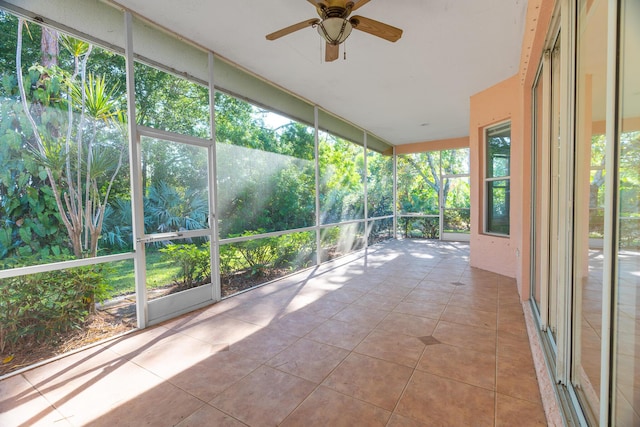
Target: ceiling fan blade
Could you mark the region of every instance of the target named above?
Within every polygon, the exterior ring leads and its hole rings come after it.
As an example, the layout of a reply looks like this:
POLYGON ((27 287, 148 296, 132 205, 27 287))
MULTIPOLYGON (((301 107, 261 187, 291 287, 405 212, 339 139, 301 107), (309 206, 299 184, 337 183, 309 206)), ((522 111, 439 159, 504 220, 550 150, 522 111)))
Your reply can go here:
POLYGON ((354 16, 349 19, 353 27, 353 28, 393 42, 397 41, 402 35, 403 31, 400 29, 384 23, 375 20, 360 16, 354 16))
POLYGON ((362 6, 368 3, 371 0, 356 0, 355 2, 354 0, 354 5, 351 10, 352 12, 356 10, 362 6))
POLYGON ((279 38, 294 32, 313 25, 317 24, 321 21, 316 18, 312 18, 314 19, 309 19, 293 25, 284 28, 269 34, 265 36, 267 40, 275 40, 279 38))
POLYGON ((327 62, 331 62, 339 58, 339 45, 334 45, 327 42, 326 44, 325 51, 325 61, 327 62))

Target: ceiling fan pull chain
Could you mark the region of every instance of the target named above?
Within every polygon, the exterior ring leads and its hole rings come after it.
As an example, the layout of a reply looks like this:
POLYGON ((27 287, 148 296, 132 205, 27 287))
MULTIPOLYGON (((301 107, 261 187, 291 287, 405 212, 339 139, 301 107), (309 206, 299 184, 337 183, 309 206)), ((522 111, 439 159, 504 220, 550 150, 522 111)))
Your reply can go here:
POLYGON ((347 55, 346 46, 346 41, 344 41, 343 44, 344 47, 343 52, 343 60, 346 60, 347 55))

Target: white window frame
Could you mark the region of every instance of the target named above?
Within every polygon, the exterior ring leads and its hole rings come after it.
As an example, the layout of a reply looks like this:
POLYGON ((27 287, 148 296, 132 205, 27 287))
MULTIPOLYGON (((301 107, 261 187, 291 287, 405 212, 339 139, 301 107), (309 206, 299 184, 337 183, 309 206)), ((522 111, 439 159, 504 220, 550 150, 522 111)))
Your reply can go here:
POLYGON ((511 135, 511 120, 509 119, 489 125, 483 129, 483 195, 483 233, 487 235, 506 238, 510 238, 510 217, 509 220, 509 232, 505 233, 501 233, 489 230, 489 192, 487 191, 489 182, 502 181, 508 181, 509 189, 511 188, 510 184, 511 160, 511 136, 510 136, 509 151, 509 175, 488 177, 488 172, 487 167, 489 152, 487 144, 488 144, 487 134, 489 130, 507 125, 509 125, 509 130, 511 135))

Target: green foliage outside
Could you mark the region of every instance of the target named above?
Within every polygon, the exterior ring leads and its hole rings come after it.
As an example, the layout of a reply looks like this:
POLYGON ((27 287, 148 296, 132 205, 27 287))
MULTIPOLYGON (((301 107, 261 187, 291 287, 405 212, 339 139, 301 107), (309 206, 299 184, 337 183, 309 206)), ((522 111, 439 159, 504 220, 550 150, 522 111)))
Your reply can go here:
POLYGON ((353 223, 325 228, 321 230, 321 245, 322 251, 321 258, 322 262, 341 256, 364 247, 365 241, 364 224, 358 223, 353 223))
POLYGON ((415 213, 429 215, 439 215, 439 195, 441 190, 445 201, 450 208, 469 208, 469 191, 457 191, 456 187, 451 186, 456 180, 442 176, 468 173, 468 150, 463 150, 449 150, 403 155, 398 156, 397 164, 398 188, 398 210, 400 214, 415 213))
MULTIPOLYGON (((620 138, 619 178, 619 225, 620 229, 619 236, 621 248, 640 248, 640 175, 637 170, 640 159, 640 132, 634 131, 623 133, 620 138)), ((591 165, 589 189, 589 238, 604 239, 605 231, 605 186, 606 171, 605 167, 606 161, 605 155, 607 142, 604 135, 594 135, 591 139, 591 165)))
POLYGON ((210 282, 211 273, 210 264, 210 254, 209 245, 200 246, 193 244, 170 244, 160 250, 165 256, 179 266, 179 271, 175 278, 184 286, 188 288, 195 286, 200 282, 208 280, 210 282))
POLYGON ((620 240, 620 246, 623 248, 636 248, 640 247, 640 175, 638 166, 640 163, 640 131, 622 133, 620 140, 619 183, 619 188, 620 240))
POLYGON ((36 343, 54 340, 58 332, 65 332, 73 328, 80 328, 88 315, 95 307, 94 302, 104 300, 110 294, 103 265, 93 265, 43 273, 0 279, 0 352, 9 349, 25 336, 36 343))
POLYGON ((321 133, 319 140, 319 157, 318 161, 320 170, 320 224, 338 223, 342 221, 364 218, 364 152, 363 148, 343 139, 335 137, 326 133, 321 133))
POLYGON ((0 24, 3 34, 11 34, 2 50, 0 75, 2 83, 0 90, 0 163, 0 218, 0 257, 28 258, 37 264, 60 254, 72 254, 76 258, 96 255, 109 200, 128 194, 128 179, 124 170, 126 139, 121 105, 124 101, 123 87, 109 75, 97 73, 93 63, 112 63, 110 70, 118 70, 117 57, 78 40, 49 31, 45 32, 37 25, 24 23, 5 13, 1 13, 0 24), (61 51, 54 57, 39 50, 41 37, 49 37, 57 40, 61 51))
MULTIPOLYGON (((271 237, 228 244, 220 246, 220 266, 222 279, 241 273, 245 273, 249 276, 264 276, 270 269, 283 269, 288 272, 292 272, 310 265, 315 248, 315 244, 312 233, 295 233, 276 237, 271 237)), ((179 266, 173 278, 183 289, 211 282, 210 257, 210 244, 170 244, 159 250, 163 259, 179 266)), ((259 230, 255 232, 247 232, 242 236, 248 236, 260 234, 259 230)))
POLYGON ((405 238, 416 238, 439 239, 439 219, 436 217, 402 217, 398 219, 398 229, 400 235, 405 238))
POLYGON ((376 243, 394 238, 393 218, 387 218, 385 219, 373 221, 369 223, 369 227, 368 244, 372 245, 376 243))
MULTIPOLYGON (((228 244, 221 246, 220 251, 222 277, 244 272, 248 272, 252 276, 264 276, 269 269, 279 268, 291 272, 303 267, 307 267, 312 260, 312 255, 315 249, 315 242, 312 233, 296 233, 275 237, 271 237, 228 244)), ((259 232, 245 232, 243 236, 259 234, 259 232)))
POLYGON ((459 209, 451 209, 445 210, 443 219, 444 223, 444 232, 449 233, 469 233, 470 229, 470 208, 461 208, 459 209))
MULTIPOLYGON (((6 268, 48 263, 61 258, 72 259, 132 251, 133 245, 126 109, 126 81, 123 57, 79 40, 42 29, 38 24, 20 23, 17 18, 0 11, 1 46, 0 63, 0 264, 6 268), (44 52, 41 38, 58 43, 59 53, 44 52)), ((283 120, 277 126, 271 123, 272 114, 241 100, 217 91, 215 99, 219 210, 216 215, 221 237, 254 236, 264 233, 315 226, 315 131, 310 125, 283 120)), ((206 149, 143 137, 140 143, 145 234, 204 229, 210 227, 206 149)), ((319 151, 321 224, 364 218, 364 181, 367 176, 369 218, 393 214, 393 157, 372 152, 365 153, 363 148, 335 135, 321 133, 319 151)), ((136 62, 135 66, 136 116, 140 125, 203 138, 210 138, 208 89, 166 72, 136 62)), ((219 258, 222 276, 270 277, 275 272, 290 272, 314 263, 316 252, 315 234, 305 232, 222 245, 219 258)), ((148 245, 148 287, 161 287, 177 282, 189 287, 210 281, 209 245, 203 237, 186 244, 176 241, 148 245)), ((52 332, 79 324, 92 307, 86 307, 85 290, 69 291, 78 287, 75 277, 64 283, 59 272, 2 280, 0 287, 12 303, 1 306, 3 319, 15 314, 17 298, 31 302, 30 289, 41 294, 42 301, 24 305, 46 311, 63 305, 58 298, 60 293, 79 299, 75 318, 63 310, 61 316, 72 320, 65 326, 51 327, 52 332)), ((323 250, 332 257, 362 247, 367 236, 372 242, 392 236, 391 221, 376 222, 366 237, 362 225, 333 227, 323 231, 323 250)), ((102 279, 83 276, 93 295, 90 301, 134 291, 132 262, 116 263, 109 273, 99 268, 102 279), (106 276, 112 288, 102 286, 106 276)), ((412 184, 413 177, 406 179, 408 210, 428 210, 430 183, 412 184)), ((429 174, 428 156, 406 166, 429 174)), ((36 329, 49 327, 49 319, 42 326, 17 326, 11 330, 38 335, 36 329)))
MULTIPOLYGON (((7 34, 0 57, 2 84, 0 108, 4 111, 0 123, 0 211, 3 220, 0 226, 0 259, 29 258, 36 264, 48 262, 49 257, 65 254, 81 257, 130 251, 132 247, 131 205, 124 122, 125 90, 124 61, 122 57, 73 38, 56 34, 60 51, 46 67, 40 44, 44 31, 36 23, 24 24, 17 38, 18 19, 6 13, 1 13, 0 24, 3 34, 7 34), (16 50, 20 50, 22 64, 20 76, 16 72, 16 50), (26 90, 21 97, 20 81, 26 90)), ((216 92, 216 137, 222 147, 229 147, 227 159, 221 147, 218 181, 220 234, 225 237, 264 230, 269 232, 315 225, 314 129, 300 123, 290 122, 275 128, 268 123, 268 113, 241 100, 216 92)), ((192 230, 208 227, 206 156, 194 155, 194 147, 163 142, 146 143, 143 139, 142 174, 146 233, 192 230)), ((139 63, 135 67, 136 83, 137 118, 142 125, 205 138, 209 137, 208 89, 139 63)), ((322 216, 324 224, 363 217, 363 149, 327 133, 321 146, 322 216), (351 153, 345 161, 344 152, 351 153)), ((390 214, 391 187, 388 179, 373 177, 390 170, 390 157, 380 156, 369 160, 370 209, 373 215, 390 214)))
MULTIPOLYGON (((440 215, 440 196, 441 192, 444 201, 443 230, 448 233, 470 233, 470 190, 468 177, 448 177, 448 175, 463 175, 468 174, 468 149, 460 149, 411 154, 398 156, 398 210, 400 214, 419 215, 440 215)), ((399 217, 398 226, 400 235, 406 237, 436 239, 440 238, 439 231, 439 219, 431 217, 408 217, 399 217)))

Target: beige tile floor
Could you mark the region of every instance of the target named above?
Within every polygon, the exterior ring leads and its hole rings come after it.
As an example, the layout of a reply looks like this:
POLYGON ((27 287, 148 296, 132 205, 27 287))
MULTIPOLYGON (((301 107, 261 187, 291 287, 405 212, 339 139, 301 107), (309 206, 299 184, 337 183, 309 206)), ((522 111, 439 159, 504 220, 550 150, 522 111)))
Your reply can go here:
POLYGON ((512 279, 469 267, 467 244, 404 240, 388 242, 229 299, 165 323, 83 351, 0 382, 0 426, 34 425, 273 426, 525 426, 546 425, 527 337, 522 308, 512 279))

